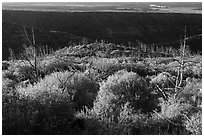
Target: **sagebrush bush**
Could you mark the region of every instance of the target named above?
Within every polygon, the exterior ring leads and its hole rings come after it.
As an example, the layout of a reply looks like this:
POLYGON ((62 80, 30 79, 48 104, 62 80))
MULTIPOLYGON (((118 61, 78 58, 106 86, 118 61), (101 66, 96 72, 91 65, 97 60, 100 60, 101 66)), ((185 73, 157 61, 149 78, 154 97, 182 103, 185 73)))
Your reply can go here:
POLYGON ((116 117, 100 116, 96 113, 95 113, 94 109, 90 110, 90 109, 86 110, 85 112, 83 111, 77 114, 77 117, 79 117, 85 120, 86 129, 87 130, 83 132, 83 134, 108 135, 161 135, 172 135, 189 134, 189 132, 185 130, 185 127, 181 124, 176 122, 178 122, 180 118, 180 117, 169 118, 169 119, 162 117, 162 114, 151 113, 145 114, 140 111, 136 111, 131 107, 129 102, 128 102, 123 105, 122 105, 118 116, 116 117))
POLYGON ((52 74, 47 76, 43 79, 38 82, 40 83, 38 83, 33 86, 31 85, 23 89, 22 89, 18 91, 29 95, 30 96, 36 96, 43 93, 50 92, 60 92, 68 94, 71 102, 72 102, 74 106, 73 106, 76 110, 81 109, 85 106, 90 107, 94 106, 93 105, 93 102, 95 99, 96 94, 98 90, 98 83, 94 82, 96 81, 91 81, 87 76, 82 73, 74 73, 67 71, 65 72, 56 72, 52 74))
POLYGON ((7 69, 9 70, 5 70, 3 78, 4 77, 6 77, 16 81, 17 82, 26 81, 24 80, 29 80, 31 84, 32 83, 37 82, 39 79, 44 77, 44 73, 41 71, 41 67, 40 66, 36 66, 38 67, 36 68, 27 62, 25 61, 15 61, 17 62, 12 62, 9 68, 7 69))
POLYGON ((62 134, 66 133, 69 134, 70 123, 74 116, 74 111, 70 99, 70 95, 66 92, 62 92, 62 90, 54 85, 47 85, 43 80, 35 85, 31 85, 31 84, 26 87, 22 87, 19 85, 16 89, 11 89, 4 92, 2 101, 3 105, 2 104, 3 110, 3 134, 62 134))
POLYGON ((10 64, 8 61, 2 61, 2 70, 7 70, 9 68, 10 64))
POLYGON ((128 63, 128 61, 123 61, 121 64, 120 60, 122 59, 118 58, 110 58, 112 59, 104 58, 97 58, 99 59, 94 59, 92 60, 94 69, 98 71, 99 73, 98 77, 99 77, 100 80, 104 80, 108 78, 108 76, 112 75, 116 72, 120 70, 127 70, 129 72, 134 72, 138 74, 140 76, 144 77, 148 75, 152 75, 155 74, 155 69, 146 64, 147 63, 142 62, 132 63, 128 63))
POLYGON ((35 76, 35 72, 33 67, 29 66, 18 66, 15 70, 14 74, 18 79, 19 81, 23 81, 28 79, 31 80, 36 78, 34 78, 35 76))
POLYGON ((72 121, 74 115, 72 107, 68 97, 66 95, 62 94, 51 93, 47 94, 45 93, 39 94, 36 98, 32 98, 28 96, 22 94, 18 94, 18 92, 17 91, 13 91, 8 94, 4 94, 2 100, 2 107, 3 109, 2 114, 2 118, 3 134, 58 134, 69 133, 69 128, 70 124, 68 123, 72 121))
MULTIPOLYGON (((74 73, 66 71, 67 72, 56 72, 50 75, 46 76, 37 83, 33 85, 29 83, 26 87, 19 84, 15 89, 11 89, 5 88, 3 98, 3 122, 4 134, 72 134, 73 132, 72 126, 71 124, 74 117, 74 111, 82 109, 86 106, 86 107, 91 108, 95 99, 96 94, 98 90, 98 84, 94 81, 92 81, 82 73, 74 73), (11 130, 16 126, 17 126, 15 130, 11 130), (19 125, 22 125, 22 130, 21 128, 19 125)), ((4 84, 9 86, 12 81, 8 79, 9 81, 4 84)))
POLYGON ((2 92, 5 91, 7 91, 7 89, 11 89, 15 88, 16 84, 17 84, 16 81, 13 80, 8 78, 2 78, 2 92))
POLYGON ((191 79, 191 80, 186 82, 186 86, 183 89, 178 95, 178 99, 180 99, 183 103, 187 103, 195 107, 198 107, 202 105, 202 91, 201 93, 202 85, 202 81, 197 79, 191 79))
POLYGON ((196 65, 192 67, 193 74, 199 77, 200 79, 202 76, 202 63, 200 63, 196 64, 196 65))
POLYGON ((17 82, 18 80, 18 79, 14 74, 14 70, 3 70, 2 73, 2 78, 7 78, 13 80, 17 82))
POLYGON ((107 79, 107 77, 122 69, 122 65, 119 63, 117 59, 111 59, 103 58, 99 58, 97 61, 96 59, 91 62, 93 62, 93 66, 100 74, 100 79, 107 79))
POLYGON ((161 110, 162 110, 160 114, 164 119, 167 119, 170 124, 172 124, 175 129, 174 130, 170 129, 175 132, 175 131, 179 133, 176 134, 190 134, 189 129, 187 129, 187 127, 186 120, 188 123, 190 117, 195 114, 199 112, 200 110, 200 108, 198 107, 196 107, 187 101, 184 101, 183 99, 175 98, 177 99, 172 99, 165 103, 163 102, 161 105, 161 110))
POLYGON ((202 135, 202 113, 200 110, 199 112, 192 115, 189 120, 186 120, 185 125, 187 130, 191 132, 193 134, 198 135, 202 135))
POLYGON ((49 74, 53 73, 54 72, 66 71, 70 71, 71 69, 75 69, 71 67, 75 67, 75 66, 72 60, 68 61, 64 61, 63 59, 53 59, 54 57, 48 61, 47 60, 44 64, 43 72, 48 75, 49 74))
POLYGON ((120 71, 115 74, 111 76, 108 77, 107 81, 103 82, 100 86, 100 90, 99 91, 96 99, 94 103, 94 111, 99 115, 109 114, 114 115, 119 115, 116 113, 118 113, 121 107, 122 104, 123 106, 126 102, 130 102, 130 104, 134 109, 135 110, 140 110, 143 112, 151 112, 152 110, 157 108, 157 104, 158 102, 156 96, 151 93, 150 89, 149 84, 146 80, 135 73, 131 72, 124 71, 120 71))

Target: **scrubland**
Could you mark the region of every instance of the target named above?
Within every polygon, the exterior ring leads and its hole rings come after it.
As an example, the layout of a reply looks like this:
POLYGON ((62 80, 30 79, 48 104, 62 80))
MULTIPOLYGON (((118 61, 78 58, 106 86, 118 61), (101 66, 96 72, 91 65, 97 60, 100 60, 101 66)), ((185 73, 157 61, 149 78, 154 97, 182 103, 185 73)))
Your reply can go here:
POLYGON ((22 58, 14 59, 13 58, 7 61, 2 61, 2 128, 3 134, 63 134, 70 134, 115 135, 177 135, 202 134, 202 56, 189 54, 185 56, 179 55, 168 57, 162 56, 158 54, 153 57, 147 55, 143 56, 134 50, 134 52, 124 53, 115 44, 93 43, 92 44, 80 45, 72 47, 66 47, 48 54, 35 57, 23 51, 22 58), (106 49, 112 45, 113 48, 106 49))

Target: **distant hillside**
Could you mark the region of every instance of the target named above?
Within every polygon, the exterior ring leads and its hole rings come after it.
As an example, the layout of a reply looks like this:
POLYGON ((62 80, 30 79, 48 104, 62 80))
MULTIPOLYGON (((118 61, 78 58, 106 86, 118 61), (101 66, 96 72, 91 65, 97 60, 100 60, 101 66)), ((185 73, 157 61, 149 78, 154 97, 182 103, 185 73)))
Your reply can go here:
MULTIPOLYGON (((202 34, 202 14, 176 14, 170 13, 166 14, 158 13, 137 13, 115 12, 50 12, 16 11, 3 10, 2 16, 3 24, 3 53, 8 51, 8 47, 15 47, 21 46, 21 42, 20 38, 16 36, 17 34, 12 29, 18 30, 20 29, 14 26, 10 27, 7 25, 10 23, 15 23, 27 26, 33 26, 48 31, 53 30, 66 32, 75 36, 85 37, 91 40, 99 40, 103 39, 111 42, 118 43, 126 45, 130 42, 136 42, 136 40, 149 44, 156 43, 166 43, 161 46, 178 46, 179 42, 175 43, 171 43, 183 37, 184 29, 185 25, 187 28, 187 36, 202 34)), ((55 33, 56 39, 54 36, 46 39, 53 41, 42 43, 43 44, 52 44, 52 42, 56 42, 55 47, 59 46, 60 47, 66 46, 70 39, 70 35, 63 35, 55 33), (57 41, 59 43, 57 46, 57 41)), ((199 37, 187 42, 193 51, 202 50, 202 39, 203 38, 199 37)), ((40 35, 40 31, 38 34, 40 35)))

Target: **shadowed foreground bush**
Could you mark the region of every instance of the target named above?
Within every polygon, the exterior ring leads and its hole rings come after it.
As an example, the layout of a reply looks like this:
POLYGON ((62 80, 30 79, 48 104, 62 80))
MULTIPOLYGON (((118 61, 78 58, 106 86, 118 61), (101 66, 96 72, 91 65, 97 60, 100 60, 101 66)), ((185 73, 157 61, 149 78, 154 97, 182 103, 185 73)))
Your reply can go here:
POLYGON ((72 121, 74 112, 71 106, 71 104, 67 95, 59 92, 57 93, 49 93, 43 92, 38 94, 36 97, 27 95, 19 94, 15 91, 10 91, 10 93, 3 94, 2 99, 2 118, 3 134, 59 134, 69 134, 69 128, 70 124, 68 124, 72 121))

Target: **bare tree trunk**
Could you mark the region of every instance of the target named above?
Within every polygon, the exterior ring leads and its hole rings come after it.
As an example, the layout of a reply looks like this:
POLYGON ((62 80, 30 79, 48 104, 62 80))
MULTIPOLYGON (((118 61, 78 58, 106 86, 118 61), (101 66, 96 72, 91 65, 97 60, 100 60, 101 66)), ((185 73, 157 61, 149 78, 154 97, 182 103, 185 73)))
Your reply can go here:
POLYGON ((185 25, 184 40, 185 41, 181 42, 181 50, 182 48, 181 52, 181 56, 180 54, 181 58, 181 61, 179 61, 180 65, 177 76, 175 88, 175 96, 174 97, 176 97, 176 95, 177 95, 179 91, 179 87, 181 86, 183 79, 184 65, 185 52, 186 44, 186 27, 185 25))
POLYGON ((186 44, 186 25, 185 28, 184 38, 182 50, 181 61, 181 66, 180 70, 181 68, 180 77, 180 81, 179 86, 181 86, 183 79, 184 65, 185 52, 186 44))
POLYGON ((37 63, 37 51, 36 47, 35 36, 34 31, 32 26, 32 41, 34 49, 34 68, 35 66, 34 70, 35 68, 36 78, 38 77, 38 70, 37 66, 38 68, 37 63))

